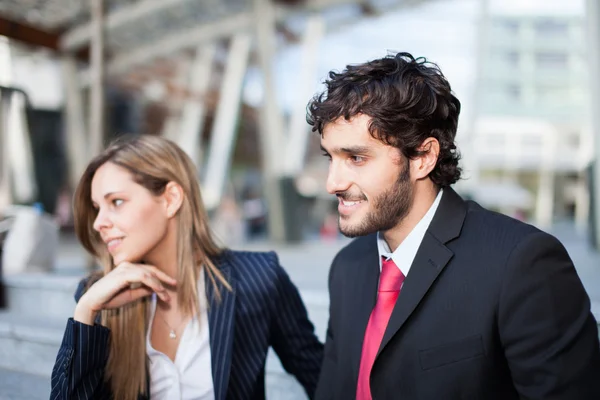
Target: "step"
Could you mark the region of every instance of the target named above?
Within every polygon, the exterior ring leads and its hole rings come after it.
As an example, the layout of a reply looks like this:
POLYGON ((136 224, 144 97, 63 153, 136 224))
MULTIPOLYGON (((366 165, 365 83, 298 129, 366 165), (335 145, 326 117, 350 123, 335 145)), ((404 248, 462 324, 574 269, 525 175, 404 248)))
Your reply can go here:
MULTIPOLYGON (((9 398, 19 398, 36 399, 47 398, 49 391, 49 379, 63 335, 66 321, 60 322, 54 319, 27 318, 11 312, 0 312, 0 399, 9 398), (5 385, 4 381, 10 380, 10 384, 5 385), (14 397, 17 393, 23 396, 14 397)), ((270 349, 267 360, 266 373, 266 389, 269 398, 296 400, 306 399, 303 389, 295 379, 285 372, 275 353, 270 349)))
POLYGON ((79 276, 64 276, 46 273, 23 273, 4 277, 5 294, 7 303, 7 309, 15 313, 21 314, 24 316, 42 316, 46 318, 55 318, 60 320, 64 320, 72 315, 75 305, 74 294, 81 277, 79 276))
MULTIPOLYGON (((25 273, 17 275, 9 276, 4 278, 8 310, 26 316, 43 316, 49 318, 54 318, 62 321, 72 316, 75 305, 74 294, 78 284, 83 275, 63 275, 43 273, 25 273)), ((309 315, 315 324, 319 336, 324 335, 326 328, 329 298, 326 291, 308 289, 299 291, 309 311, 309 315)))
POLYGON ((2 311, 0 315, 0 368, 44 376, 50 376, 63 335, 66 324, 66 319, 61 321, 54 318, 49 318, 25 316, 14 312, 2 311))
POLYGON ((48 400, 50 391, 50 378, 37 375, 29 374, 0 368, 0 400, 48 400))
MULTIPOLYGON (((50 375, 63 334, 67 319, 72 316, 74 305, 73 293, 80 278, 47 276, 21 276, 17 279, 10 279, 8 283, 10 307, 7 311, 0 311, 0 368, 3 368, 46 376, 50 375)), ((305 300, 310 319, 314 323, 317 336, 324 342, 328 315, 328 297, 326 293, 308 290, 300 293, 305 300)), ((267 372, 276 381, 286 381, 286 374, 274 353, 270 352, 268 357, 267 372)))

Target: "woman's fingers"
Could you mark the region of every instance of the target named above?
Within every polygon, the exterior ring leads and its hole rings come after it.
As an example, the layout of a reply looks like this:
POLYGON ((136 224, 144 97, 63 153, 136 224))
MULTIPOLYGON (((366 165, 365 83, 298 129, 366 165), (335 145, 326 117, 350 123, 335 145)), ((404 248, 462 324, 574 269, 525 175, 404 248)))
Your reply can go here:
POLYGON ((153 272, 146 269, 136 271, 137 279, 134 279, 132 283, 140 282, 144 285, 150 288, 157 293, 158 296, 164 301, 168 301, 169 297, 162 282, 158 278, 153 272))
POLYGON ((160 299, 167 302, 170 301, 170 297, 165 288, 165 284, 172 286, 176 284, 175 280, 154 266, 124 262, 118 266, 112 271, 93 285, 86 294, 87 302, 91 304, 89 308, 98 311, 103 308, 115 308, 131 302, 155 292, 160 299))
POLYGON ((144 269, 145 268, 151 272, 159 279, 163 282, 172 286, 175 286, 177 282, 176 280, 165 273, 156 267, 147 265, 143 265, 144 269))
POLYGON ((124 305, 132 302, 141 298, 149 296, 153 293, 153 290, 145 286, 142 286, 138 288, 133 290, 126 290, 114 297, 107 303, 102 307, 106 309, 111 309, 120 307, 124 305))

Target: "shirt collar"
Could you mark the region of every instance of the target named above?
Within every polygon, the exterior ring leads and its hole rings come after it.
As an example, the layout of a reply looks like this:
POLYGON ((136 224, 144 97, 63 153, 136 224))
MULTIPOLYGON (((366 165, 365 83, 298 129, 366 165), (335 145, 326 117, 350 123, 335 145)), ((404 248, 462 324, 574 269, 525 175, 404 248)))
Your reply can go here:
POLYGON ((390 249, 381 232, 378 232, 377 238, 379 257, 379 264, 381 269, 381 256, 387 259, 391 258, 400 269, 405 276, 407 276, 415 256, 425 234, 437 210, 443 194, 443 189, 440 189, 434 201, 427 212, 400 245, 393 251, 390 249))

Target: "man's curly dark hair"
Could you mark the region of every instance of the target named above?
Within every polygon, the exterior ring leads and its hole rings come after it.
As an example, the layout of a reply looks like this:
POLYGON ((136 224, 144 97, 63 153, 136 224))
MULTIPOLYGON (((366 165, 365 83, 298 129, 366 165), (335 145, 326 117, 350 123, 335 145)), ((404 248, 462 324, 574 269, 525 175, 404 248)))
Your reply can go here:
POLYGON ((325 82, 326 90, 313 98, 309 103, 307 109, 307 122, 322 135, 326 125, 342 117, 348 120, 359 114, 365 114, 371 118, 369 132, 373 137, 399 149, 406 158, 413 159, 424 153, 418 149, 426 138, 431 137, 437 139, 441 147, 436 165, 428 177, 439 187, 449 186, 460 179, 461 171, 458 165, 460 157, 454 142, 456 134, 461 103, 453 94, 449 83, 437 65, 421 57, 415 59, 411 54, 403 52, 358 65, 348 65, 342 73, 330 72, 329 77, 325 82))

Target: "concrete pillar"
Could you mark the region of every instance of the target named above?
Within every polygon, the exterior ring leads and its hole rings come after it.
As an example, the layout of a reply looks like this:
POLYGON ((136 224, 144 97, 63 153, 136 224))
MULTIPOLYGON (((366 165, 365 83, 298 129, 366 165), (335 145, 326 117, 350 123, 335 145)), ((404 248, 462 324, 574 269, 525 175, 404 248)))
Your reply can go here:
POLYGON ((556 154, 557 136, 556 131, 547 132, 544 138, 542 153, 542 159, 539 171, 539 180, 536 205, 535 218, 536 225, 542 229, 547 229, 551 227, 553 220, 555 200, 554 192, 555 190, 555 172, 553 166, 556 154))
POLYGON ((0 212, 2 212, 13 203, 12 192, 10 178, 10 157, 8 143, 8 136, 7 122, 8 106, 7 93, 0 92, 0 212))
POLYGON ((19 203, 26 203, 34 201, 37 193, 37 188, 35 177, 33 155, 27 118, 26 113, 26 100, 25 95, 21 92, 13 92, 9 104, 6 124, 7 132, 7 145, 9 153, 9 162, 14 202, 19 203))
POLYGON ((465 172, 464 176, 465 180, 459 182, 457 186, 462 186, 467 193, 472 193, 480 180, 480 173, 481 167, 476 149, 478 120, 481 116, 482 112, 480 105, 483 93, 485 80, 484 73, 488 57, 488 48, 489 44, 488 40, 489 20, 489 0, 480 0, 479 5, 477 26, 476 57, 476 61, 473 82, 473 89, 471 93, 471 110, 467 117, 465 131, 459 130, 459 136, 457 140, 461 145, 460 149, 462 156, 462 165, 465 172))
POLYGON ((503 170, 503 181, 511 183, 518 183, 518 178, 519 162, 522 156, 522 132, 503 132, 505 139, 505 164, 503 170))
POLYGON ((185 100, 182 111, 181 122, 177 138, 177 142, 188 154, 199 168, 201 164, 201 129, 204 123, 206 108, 205 106, 206 102, 205 96, 209 88, 211 72, 216 50, 216 45, 212 43, 197 48, 194 60, 191 66, 190 70, 188 87, 193 97, 185 100))
POLYGON ((91 0, 90 7, 92 26, 91 49, 91 77, 89 122, 90 140, 88 157, 90 158, 98 154, 104 147, 104 116, 105 112, 104 107, 104 36, 104 0, 91 0))
MULTIPOLYGON (((163 126, 161 135, 166 138, 178 142, 180 129, 182 122, 182 116, 185 100, 176 97, 168 102, 168 112, 169 114, 163 126)), ((192 64, 192 60, 184 57, 177 66, 177 72, 174 81, 174 87, 186 87, 190 82, 190 73, 192 64)))
POLYGON ((229 172, 233 147, 236 141, 236 126, 240 109, 243 81, 246 73, 252 39, 248 34, 237 34, 232 38, 226 63, 219 100, 211 134, 210 146, 208 151, 206 168, 203 174, 203 199, 208 209, 215 208, 220 202, 227 177, 229 172))
POLYGON ((581 232, 585 232, 588 226, 589 213, 590 201, 590 196, 588 185, 584 173, 580 173, 578 177, 577 187, 575 197, 575 223, 577 230, 581 232))
POLYGON ((320 14, 314 14, 309 17, 303 39, 303 51, 296 91, 297 97, 291 118, 284 162, 284 171, 285 175, 290 177, 297 176, 302 170, 305 164, 305 159, 309 140, 310 128, 306 121, 306 106, 312 93, 318 64, 317 59, 319 44, 325 29, 323 18, 320 14))
POLYGON ((260 134, 262 150, 265 192, 268 208, 268 228, 270 240, 279 241, 285 241, 285 227, 284 208, 280 184, 282 164, 281 159, 282 149, 284 149, 283 140, 283 121, 277 102, 276 91, 272 67, 274 51, 276 45, 275 12, 272 2, 268 0, 254 0, 255 22, 259 63, 263 76, 263 87, 264 93, 260 119, 260 134))
POLYGON ((69 182, 71 189, 75 188, 86 165, 89 160, 88 157, 89 150, 88 145, 88 132, 85 126, 85 120, 83 106, 83 99, 82 92, 80 88, 78 70, 75 58, 71 55, 64 55, 62 58, 62 66, 63 80, 65 88, 65 112, 64 116, 65 126, 65 144, 67 148, 67 154, 69 177, 69 182))

